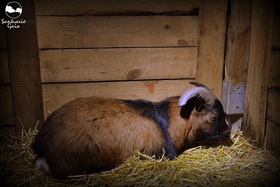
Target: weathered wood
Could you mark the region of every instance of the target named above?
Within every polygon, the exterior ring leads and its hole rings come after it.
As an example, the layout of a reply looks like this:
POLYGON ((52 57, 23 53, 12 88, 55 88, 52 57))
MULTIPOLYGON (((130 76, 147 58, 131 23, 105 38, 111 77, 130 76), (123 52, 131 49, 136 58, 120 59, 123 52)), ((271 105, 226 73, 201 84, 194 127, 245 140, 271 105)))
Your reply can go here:
POLYGON ((5 30, 7 49, 7 54, 9 65, 10 78, 12 94, 13 106, 16 129, 17 134, 21 134, 21 127, 17 119, 20 118, 26 129, 33 128, 36 124, 38 120, 43 121, 42 95, 39 64, 38 52, 37 37, 35 15, 34 5, 33 1, 21 1, 21 6, 24 7, 24 11, 22 12, 21 19, 25 19, 26 23, 21 25, 20 29, 10 29, 6 28, 5 30))
POLYGON ((7 51, 5 50, 0 50, 0 84, 8 84, 10 83, 9 74, 8 62, 7 57, 7 51))
POLYGON ((48 112, 52 112, 68 102, 77 98, 95 96, 111 98, 128 99, 145 99, 153 101, 159 101, 168 97, 182 94, 186 90, 192 87, 189 83, 190 80, 163 80, 161 81, 135 81, 113 82, 86 83, 66 84, 46 84, 42 85, 43 95, 44 109, 45 119, 48 115, 48 112))
POLYGON ((2 125, 9 125, 14 124, 13 107, 12 99, 11 86, 9 85, 0 85, 0 130, 2 125))
POLYGON ((107 17, 90 17, 86 16, 80 17, 41 17, 37 17, 38 40, 40 48, 86 48, 109 47, 147 47, 156 46, 160 47, 167 46, 197 46, 197 35, 198 25, 197 16, 129 16, 125 17, 121 16, 107 17))
POLYGON ((268 119, 277 123, 280 124, 280 93, 279 91, 271 90, 271 88, 268 92, 268 96, 267 111, 267 117, 268 119))
POLYGON ((41 0, 39 1, 35 1, 36 5, 36 15, 114 15, 138 13, 145 14, 158 14, 166 12, 169 13, 175 12, 176 13, 184 13, 186 14, 191 13, 198 8, 199 0, 190 0, 186 1, 176 0, 168 1, 170 0, 160 0, 162 1, 154 0, 140 0, 136 1, 118 0, 119 1, 111 0, 102 1, 92 0, 80 0, 77 4, 77 1, 73 0, 67 0, 53 1, 41 0))
POLYGON ((273 34, 273 38, 272 45, 273 49, 277 49, 280 50, 280 15, 279 17, 275 17, 274 22, 273 34))
POLYGON ((271 60, 269 72, 269 88, 272 88, 280 90, 280 51, 272 50, 271 55, 271 60))
POLYGON ((225 66, 225 74, 228 81, 233 83, 240 82, 244 82, 246 81, 248 62, 249 58, 250 40, 251 14, 251 0, 230 0, 230 19, 228 27, 227 44, 227 48, 225 66))
POLYGON ((278 124, 272 121, 268 120, 265 122, 267 123, 266 128, 266 139, 265 146, 267 150, 274 151, 276 153, 280 154, 280 143, 279 145, 280 139, 280 135, 279 137, 280 131, 280 124, 278 124))
POLYGON ((256 140, 258 144, 263 145, 264 141, 266 116, 267 90, 268 84, 270 57, 271 53, 273 21, 274 9, 272 1, 253 0, 252 3, 251 35, 250 55, 249 59, 247 79, 246 86, 246 91, 244 107, 244 134, 256 140))
POLYGON ((196 47, 186 48, 135 48, 115 49, 83 50, 44 50, 40 52, 41 76, 42 82, 70 82, 116 80, 132 80, 155 79, 193 78, 195 78, 196 71, 197 49, 196 47))
POLYGON ((227 15, 227 0, 212 0, 210 1, 206 0, 202 0, 200 7, 199 15, 198 52, 198 62, 196 80, 204 83, 214 90, 218 98, 221 98, 222 90, 222 83, 224 62, 225 46, 226 25, 227 15))

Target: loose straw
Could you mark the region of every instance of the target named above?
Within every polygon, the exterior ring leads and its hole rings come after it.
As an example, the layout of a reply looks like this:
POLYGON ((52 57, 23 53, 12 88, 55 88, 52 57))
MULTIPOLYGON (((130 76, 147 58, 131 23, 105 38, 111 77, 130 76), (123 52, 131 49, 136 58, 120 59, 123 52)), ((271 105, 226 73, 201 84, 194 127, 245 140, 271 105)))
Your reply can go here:
POLYGON ((22 136, 13 136, 1 135, 0 138, 1 143, 0 148, 0 162, 1 168, 0 172, 1 184, 6 184, 10 186, 216 186, 271 186, 279 182, 280 170, 280 162, 276 155, 261 148, 256 147, 252 142, 244 138, 241 131, 237 132, 233 138, 233 145, 229 146, 207 147, 200 146, 189 149, 173 160, 169 160, 163 156, 159 159, 137 152, 116 168, 109 171, 87 175, 81 175, 71 176, 66 180, 61 181, 37 171, 34 166, 36 156, 31 149, 31 145, 37 132, 37 124, 35 130, 23 131, 22 136))

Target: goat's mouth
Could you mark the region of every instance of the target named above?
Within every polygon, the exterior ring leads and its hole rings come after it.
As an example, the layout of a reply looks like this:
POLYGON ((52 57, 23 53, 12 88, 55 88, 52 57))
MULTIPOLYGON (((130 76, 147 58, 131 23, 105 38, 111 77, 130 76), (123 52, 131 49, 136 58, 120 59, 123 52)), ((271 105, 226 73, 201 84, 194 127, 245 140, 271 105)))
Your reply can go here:
POLYGON ((202 146, 203 145, 210 146, 215 146, 224 145, 228 146, 232 145, 232 141, 230 137, 230 132, 226 131, 223 132, 215 135, 213 135, 204 140, 200 142, 202 146))
POLYGON ((199 146, 202 146, 217 147, 221 145, 229 146, 233 144, 233 143, 230 137, 230 131, 226 131, 228 130, 219 133, 207 134, 200 133, 196 140, 193 141, 188 144, 187 148, 199 146))
POLYGON ((230 131, 225 131, 227 132, 222 132, 222 133, 217 135, 215 138, 217 140, 213 140, 215 141, 217 145, 225 145, 229 146, 232 145, 233 142, 232 141, 230 137, 230 131))
POLYGON ((231 132, 229 131, 225 131, 221 132, 221 133, 217 135, 217 140, 220 141, 230 141, 231 140, 230 135, 231 132))

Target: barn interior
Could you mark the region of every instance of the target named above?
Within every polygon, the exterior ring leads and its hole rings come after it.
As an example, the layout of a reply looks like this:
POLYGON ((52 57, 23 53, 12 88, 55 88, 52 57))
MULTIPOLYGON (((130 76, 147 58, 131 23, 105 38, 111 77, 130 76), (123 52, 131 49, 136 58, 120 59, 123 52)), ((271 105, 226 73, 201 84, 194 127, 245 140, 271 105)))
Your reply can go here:
POLYGON ((279 115, 280 103, 280 3, 276 0, 263 1, 259 0, 190 0, 186 1, 176 0, 99 1, 93 0, 68 1, 62 0, 58 1, 38 0, 31 1, 17 0, 23 12, 14 16, 5 9, 11 1, 1 1, 0 50, 0 114, 1 166, 0 175, 4 182, 13 186, 70 185, 82 186, 86 185, 99 186, 226 186, 271 186, 277 183, 280 172, 280 119, 279 115), (209 86, 222 102, 232 129, 232 137, 234 144, 230 146, 208 147, 199 146, 186 151, 175 160, 169 161, 164 156, 159 160, 137 152, 123 164, 111 171, 79 176, 71 176, 67 181, 60 181, 35 170, 34 165, 35 156, 30 147, 34 137, 50 113, 67 103, 77 98, 94 96, 123 99, 146 99, 152 101, 159 101, 172 96, 180 95, 186 90, 192 88, 191 81, 201 82, 209 86))

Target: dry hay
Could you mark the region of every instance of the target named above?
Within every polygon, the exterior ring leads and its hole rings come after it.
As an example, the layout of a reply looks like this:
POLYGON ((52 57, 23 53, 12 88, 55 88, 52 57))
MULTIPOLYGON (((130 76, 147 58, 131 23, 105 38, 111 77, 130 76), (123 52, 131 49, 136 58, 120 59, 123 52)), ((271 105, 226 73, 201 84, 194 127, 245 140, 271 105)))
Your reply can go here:
POLYGON ((35 156, 30 147, 37 130, 29 130, 29 132, 24 132, 21 137, 1 135, 0 139, 1 143, 0 158, 1 171, 0 169, 1 185, 6 184, 9 186, 247 186, 271 186, 276 184, 280 173, 280 162, 273 154, 260 148, 255 147, 251 142, 242 136, 242 132, 238 132, 233 138, 233 146, 223 146, 206 148, 201 146, 187 150, 177 158, 171 161, 163 156, 158 160, 143 154, 137 153, 128 159, 118 167, 110 171, 88 175, 74 176, 69 177, 69 179, 62 181, 54 179, 37 171, 34 167, 35 156))

